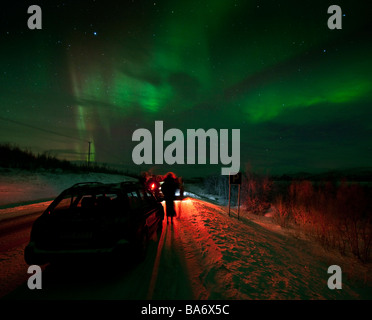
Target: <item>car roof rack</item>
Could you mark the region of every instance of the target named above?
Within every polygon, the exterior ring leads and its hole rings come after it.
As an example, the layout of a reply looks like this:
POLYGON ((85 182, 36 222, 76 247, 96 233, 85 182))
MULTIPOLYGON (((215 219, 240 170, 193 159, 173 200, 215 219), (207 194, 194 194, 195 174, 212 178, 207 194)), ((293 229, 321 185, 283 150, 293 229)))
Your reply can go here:
POLYGON ((122 186, 131 185, 139 184, 139 182, 137 181, 122 181, 124 182, 120 182, 121 187, 122 186))
POLYGON ((103 185, 103 183, 101 182, 81 182, 83 183, 78 183, 74 184, 71 188, 73 188, 85 185, 103 185))

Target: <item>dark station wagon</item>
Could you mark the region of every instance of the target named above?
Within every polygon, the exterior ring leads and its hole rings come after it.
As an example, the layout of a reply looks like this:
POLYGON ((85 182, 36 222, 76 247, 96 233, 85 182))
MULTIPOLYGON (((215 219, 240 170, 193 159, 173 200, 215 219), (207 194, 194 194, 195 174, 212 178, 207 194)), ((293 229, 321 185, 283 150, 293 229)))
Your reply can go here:
POLYGON ((27 264, 43 264, 56 261, 69 261, 81 258, 91 257, 95 258, 100 255, 108 255, 133 260, 134 257, 141 259, 145 257, 148 244, 153 235, 162 228, 162 222, 164 218, 164 210, 162 204, 154 197, 152 193, 143 186, 133 182, 126 182, 115 184, 106 184, 92 182, 76 184, 62 192, 49 206, 43 214, 34 222, 31 232, 30 241, 25 250, 25 260, 27 264))

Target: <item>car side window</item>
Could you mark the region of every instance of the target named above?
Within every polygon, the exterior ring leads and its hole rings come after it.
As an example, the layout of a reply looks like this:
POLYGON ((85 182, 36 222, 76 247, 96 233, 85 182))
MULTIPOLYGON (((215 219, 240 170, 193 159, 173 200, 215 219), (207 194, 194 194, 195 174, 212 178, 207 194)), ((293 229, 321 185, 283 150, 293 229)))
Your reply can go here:
POLYGON ((95 207, 96 203, 96 197, 93 195, 83 195, 78 204, 77 205, 78 208, 83 208, 90 209, 95 207))
POLYGON ((122 215, 126 214, 128 209, 129 204, 128 203, 128 199, 124 197, 121 195, 117 195, 111 202, 112 211, 118 213, 116 214, 122 215))
POLYGON ((146 195, 149 202, 156 202, 156 200, 152 194, 150 192, 146 191, 146 195))
POLYGON ((155 201, 155 199, 151 193, 146 190, 142 189, 140 189, 141 198, 143 199, 145 203, 150 204, 155 201))
POLYGON ((147 196, 145 192, 143 191, 145 190, 140 189, 139 192, 140 196, 143 201, 147 201, 147 196))
POLYGON ((127 192, 127 196, 129 201, 129 204, 132 209, 136 209, 140 207, 142 203, 141 199, 136 191, 131 191, 133 192, 127 192))
POLYGON ((143 189, 140 189, 140 193, 141 197, 146 205, 151 206, 156 200, 153 195, 149 192, 143 189))

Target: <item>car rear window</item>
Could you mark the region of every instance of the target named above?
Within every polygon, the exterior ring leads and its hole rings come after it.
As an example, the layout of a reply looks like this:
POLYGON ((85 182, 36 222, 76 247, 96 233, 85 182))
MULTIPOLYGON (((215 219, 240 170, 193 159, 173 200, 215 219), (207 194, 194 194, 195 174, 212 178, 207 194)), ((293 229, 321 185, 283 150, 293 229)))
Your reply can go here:
POLYGON ((69 209, 71 205, 72 201, 72 197, 69 195, 67 195, 67 196, 61 199, 59 203, 55 206, 54 211, 61 211, 69 209))
POLYGON ((117 212, 126 210, 123 210, 129 206, 127 202, 120 193, 116 192, 81 192, 74 194, 68 194, 61 198, 57 204, 54 204, 54 208, 49 211, 49 213, 56 212, 72 211, 81 212, 91 212, 95 211, 108 212, 114 211, 117 212))
POLYGON ((79 200, 76 205, 76 207, 88 208, 95 207, 106 207, 110 206, 111 202, 116 201, 114 200, 118 199, 118 195, 116 194, 107 194, 101 193, 103 194, 95 194, 83 195, 79 200))

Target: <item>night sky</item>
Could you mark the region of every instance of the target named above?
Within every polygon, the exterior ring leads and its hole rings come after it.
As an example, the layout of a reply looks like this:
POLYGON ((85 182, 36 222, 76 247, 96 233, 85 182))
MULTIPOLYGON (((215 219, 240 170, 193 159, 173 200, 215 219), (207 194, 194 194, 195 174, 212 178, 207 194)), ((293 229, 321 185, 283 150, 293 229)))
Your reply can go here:
MULTIPOLYGON (((371 17, 365 1, 288 1, 215 1, 190 0, 186 1, 16 1, 12 4, 2 4, 0 27, 0 143, 9 142, 36 152, 49 152, 62 159, 87 160, 88 141, 92 141, 93 159, 98 162, 120 165, 139 171, 132 161, 132 150, 137 143, 132 141, 132 132, 140 127, 154 131, 154 120, 164 120, 164 129, 234 129, 241 129, 241 169, 248 163, 253 169, 273 173, 306 171, 317 172, 324 170, 371 166, 372 154, 372 105, 372 66, 371 17), (42 8, 42 30, 29 30, 27 7, 34 3, 42 8), (334 3, 342 8, 342 30, 329 30, 327 9, 334 3)), ((171 170, 187 177, 220 172, 221 165, 151 166, 158 174, 171 170)))

